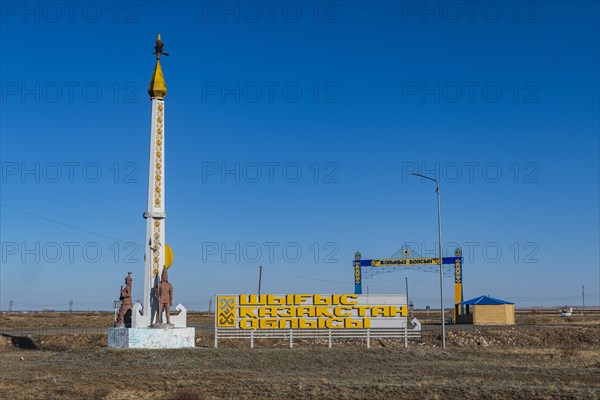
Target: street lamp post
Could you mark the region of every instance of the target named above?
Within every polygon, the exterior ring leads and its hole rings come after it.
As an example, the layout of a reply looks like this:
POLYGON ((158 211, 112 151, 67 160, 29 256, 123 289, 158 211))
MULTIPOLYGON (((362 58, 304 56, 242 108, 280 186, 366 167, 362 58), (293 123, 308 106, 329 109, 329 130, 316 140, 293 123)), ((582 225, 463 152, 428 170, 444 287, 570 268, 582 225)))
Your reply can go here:
POLYGON ((439 252, 439 263, 440 285, 441 318, 442 328, 442 348, 445 349, 446 347, 445 332, 445 324, 444 301, 443 276, 442 257, 442 244, 441 217, 440 194, 440 188, 439 181, 433 178, 421 174, 415 173, 410 174, 416 176, 426 179, 430 180, 436 183, 436 188, 438 208, 438 230, 439 252))

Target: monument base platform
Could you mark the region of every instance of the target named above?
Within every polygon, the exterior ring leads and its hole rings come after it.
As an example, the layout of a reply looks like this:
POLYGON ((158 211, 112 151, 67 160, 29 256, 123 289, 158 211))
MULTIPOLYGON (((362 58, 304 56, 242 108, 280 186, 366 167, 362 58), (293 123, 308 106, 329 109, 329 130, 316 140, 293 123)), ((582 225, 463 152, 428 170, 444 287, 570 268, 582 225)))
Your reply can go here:
POLYGON ((126 328, 117 327, 113 328, 109 328, 108 337, 108 347, 114 348, 164 349, 191 348, 195 348, 195 328, 190 327, 182 328, 173 327, 165 328, 126 328))

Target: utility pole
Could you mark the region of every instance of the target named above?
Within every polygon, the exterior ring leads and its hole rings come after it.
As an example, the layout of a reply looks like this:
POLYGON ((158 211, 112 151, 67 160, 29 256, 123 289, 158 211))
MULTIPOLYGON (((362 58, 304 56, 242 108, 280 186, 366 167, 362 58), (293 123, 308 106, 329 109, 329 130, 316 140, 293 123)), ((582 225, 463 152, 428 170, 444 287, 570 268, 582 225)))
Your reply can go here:
POLYGON ((420 177, 435 182, 436 186, 437 200, 438 233, 439 255, 439 267, 440 289, 440 312, 442 332, 442 349, 446 350, 446 341, 445 318, 444 298, 443 281, 443 269, 442 238, 441 215, 440 185, 439 181, 433 178, 428 177, 424 175, 416 173, 412 173, 411 175, 420 177))
POLYGON ((409 295, 408 283, 408 279, 406 276, 405 278, 406 295, 407 311, 407 316, 410 320, 410 316, 409 295))
POLYGON ((583 306, 582 311, 582 315, 584 315, 585 311, 585 297, 584 284, 582 284, 582 304, 583 306))
POLYGON ((258 294, 262 293, 261 292, 261 289, 262 273, 263 268, 262 265, 259 268, 259 272, 258 289, 258 294))

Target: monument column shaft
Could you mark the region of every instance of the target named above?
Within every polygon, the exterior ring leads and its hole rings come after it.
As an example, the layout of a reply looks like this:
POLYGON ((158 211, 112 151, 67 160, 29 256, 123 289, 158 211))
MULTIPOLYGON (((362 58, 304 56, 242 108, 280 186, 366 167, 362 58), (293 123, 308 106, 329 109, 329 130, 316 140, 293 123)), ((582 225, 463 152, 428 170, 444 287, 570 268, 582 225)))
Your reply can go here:
MULTIPOLYGON (((108 346, 115 348, 151 348, 155 349, 178 348, 195 348, 195 328, 186 327, 187 310, 181 303, 176 306, 177 314, 170 316, 170 309, 173 303, 173 286, 168 281, 168 274, 165 269, 171 265, 173 254, 165 241, 165 166, 164 157, 165 141, 164 102, 167 90, 160 62, 161 56, 169 54, 163 51, 164 44, 158 35, 155 47, 156 63, 148 90, 152 108, 151 121, 147 211, 143 212, 147 225, 146 229, 143 302, 136 302, 131 308, 131 328, 120 326, 109 329, 108 346), (167 318, 165 323, 156 324, 159 307, 167 318), (156 296, 160 291, 160 299, 156 296)), ((130 296, 129 286, 131 281, 130 274, 126 280, 127 289, 120 291, 124 306, 121 315, 132 302, 125 302, 130 296)))
POLYGON ((150 325, 155 321, 158 305, 155 291, 165 264, 165 192, 164 184, 165 180, 164 155, 164 99, 152 97, 152 106, 151 134, 148 191, 148 197, 145 262, 144 295, 143 311, 145 317, 149 311, 150 325))

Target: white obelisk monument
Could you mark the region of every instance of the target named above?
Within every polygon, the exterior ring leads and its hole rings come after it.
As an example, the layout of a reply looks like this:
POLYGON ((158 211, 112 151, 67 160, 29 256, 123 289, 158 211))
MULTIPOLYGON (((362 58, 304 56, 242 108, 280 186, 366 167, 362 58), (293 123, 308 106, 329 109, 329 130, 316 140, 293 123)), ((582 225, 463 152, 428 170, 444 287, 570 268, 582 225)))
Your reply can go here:
MULTIPOLYGON (((163 269, 165 265, 165 216, 165 166, 164 157, 165 139, 164 109, 167 90, 160 62, 161 51, 155 52, 157 58, 155 67, 148 90, 151 99, 152 109, 149 168, 147 212, 143 214, 147 222, 145 248, 144 293, 143 303, 144 317, 149 313, 150 319, 144 318, 145 322, 149 325, 155 322, 158 305, 156 299, 155 291, 163 269)), ((160 34, 156 45, 160 40, 160 34)))
POLYGON ((143 304, 137 303, 132 308, 132 328, 110 328, 109 333, 109 347, 148 348, 171 348, 194 347, 195 339, 195 328, 186 328, 186 309, 179 303, 175 309, 180 313, 170 316, 171 324, 165 324, 165 311, 162 315, 162 324, 156 324, 158 305, 157 288, 161 280, 163 269, 168 269, 172 261, 172 253, 165 241, 165 130, 165 100, 167 89, 160 62, 161 55, 169 55, 162 51, 164 44, 158 34, 155 50, 156 63, 148 90, 152 106, 147 211, 143 214, 146 221, 145 259, 143 304))

